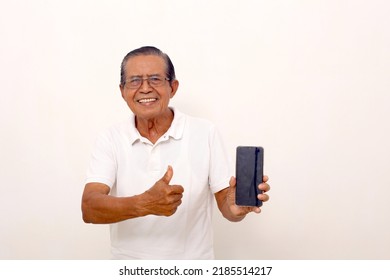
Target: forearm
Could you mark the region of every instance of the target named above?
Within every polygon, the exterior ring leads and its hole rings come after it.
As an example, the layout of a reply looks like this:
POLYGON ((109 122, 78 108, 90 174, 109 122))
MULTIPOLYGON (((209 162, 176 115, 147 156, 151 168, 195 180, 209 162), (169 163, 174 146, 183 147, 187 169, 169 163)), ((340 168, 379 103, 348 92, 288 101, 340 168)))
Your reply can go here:
POLYGON ((141 200, 139 195, 130 197, 115 197, 98 193, 94 193, 87 198, 83 199, 82 208, 83 215, 83 219, 86 223, 105 224, 114 223, 122 221, 129 219, 144 216, 148 214, 141 205, 141 200))
POLYGON ((96 223, 101 224, 114 223, 137 217, 142 217, 147 215, 170 216, 174 214, 181 203, 184 189, 181 185, 169 185, 169 182, 172 177, 173 173, 172 167, 169 166, 167 171, 162 178, 155 183, 152 187, 141 194, 128 197, 115 197, 109 195, 111 189, 107 185, 100 183, 88 183, 85 187, 82 199, 82 204, 83 220, 87 223, 96 223))

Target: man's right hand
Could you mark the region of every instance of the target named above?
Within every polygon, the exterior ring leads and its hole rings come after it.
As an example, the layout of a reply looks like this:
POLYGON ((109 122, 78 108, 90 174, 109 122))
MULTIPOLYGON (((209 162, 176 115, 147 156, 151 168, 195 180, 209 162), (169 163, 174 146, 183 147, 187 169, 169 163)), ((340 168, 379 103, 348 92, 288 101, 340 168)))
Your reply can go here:
POLYGON ((173 215, 176 211, 178 207, 182 202, 182 200, 184 189, 181 185, 171 185, 169 184, 173 176, 173 169, 169 165, 167 170, 163 177, 159 180, 148 190, 142 194, 143 207, 149 214, 163 216, 169 216, 173 215))
POLYGON ((179 185, 169 185, 173 175, 173 170, 171 166, 168 166, 168 169, 162 178, 155 183, 149 190, 141 194, 128 197, 116 197, 109 195, 110 189, 107 185, 100 183, 88 183, 85 187, 82 200, 82 208, 83 218, 86 223, 106 224, 119 222, 125 220, 149 215, 170 216, 174 214, 181 203, 184 189, 179 185))

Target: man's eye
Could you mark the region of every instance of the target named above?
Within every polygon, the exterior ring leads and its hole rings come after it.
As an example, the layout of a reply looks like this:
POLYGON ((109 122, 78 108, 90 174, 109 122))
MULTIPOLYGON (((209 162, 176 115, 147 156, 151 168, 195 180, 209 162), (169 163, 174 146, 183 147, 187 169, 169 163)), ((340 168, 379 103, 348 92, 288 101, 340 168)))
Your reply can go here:
POLYGON ((152 82, 160 82, 162 79, 159 77, 151 77, 148 79, 152 82))
POLYGON ((130 82, 130 84, 139 84, 141 80, 142 79, 136 78, 135 79, 131 79, 130 82))

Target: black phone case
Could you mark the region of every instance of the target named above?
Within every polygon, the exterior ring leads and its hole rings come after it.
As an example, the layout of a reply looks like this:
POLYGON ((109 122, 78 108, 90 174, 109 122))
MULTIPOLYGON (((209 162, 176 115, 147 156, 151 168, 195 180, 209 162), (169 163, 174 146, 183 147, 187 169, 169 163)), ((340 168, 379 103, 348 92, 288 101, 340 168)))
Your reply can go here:
POLYGON ((236 204, 242 206, 256 206, 258 207, 262 205, 262 201, 260 201, 257 197, 258 194, 263 193, 258 189, 258 185, 263 182, 263 171, 264 151, 262 147, 250 146, 239 146, 236 150, 236 204))

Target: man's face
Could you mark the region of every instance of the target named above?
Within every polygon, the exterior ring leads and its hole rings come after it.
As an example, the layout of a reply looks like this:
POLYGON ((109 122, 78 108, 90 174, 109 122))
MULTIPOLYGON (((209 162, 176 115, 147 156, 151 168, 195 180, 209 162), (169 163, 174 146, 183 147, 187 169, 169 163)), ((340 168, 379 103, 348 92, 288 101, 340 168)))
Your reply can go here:
POLYGON ((122 96, 131 110, 138 118, 147 119, 157 118, 164 115, 167 111, 170 98, 174 96, 178 87, 178 81, 166 81, 166 66, 163 58, 155 55, 143 55, 129 58, 125 67, 126 81, 125 85, 120 86, 122 96), (157 76, 163 80, 162 84, 157 86, 150 85, 147 80, 142 81, 140 86, 138 88, 131 85, 130 81, 136 79, 144 79, 157 76))

